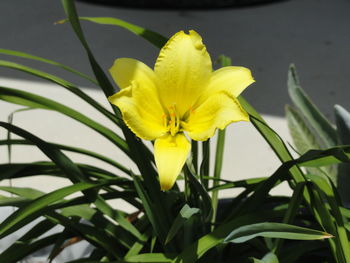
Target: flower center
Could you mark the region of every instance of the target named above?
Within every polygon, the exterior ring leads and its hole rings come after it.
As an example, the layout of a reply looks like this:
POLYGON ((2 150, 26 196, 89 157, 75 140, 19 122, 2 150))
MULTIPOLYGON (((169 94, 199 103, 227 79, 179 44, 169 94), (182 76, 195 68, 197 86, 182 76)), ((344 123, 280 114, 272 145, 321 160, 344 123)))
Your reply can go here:
POLYGON ((176 110, 175 103, 167 108, 168 112, 163 115, 163 119, 164 125, 171 134, 173 136, 180 131, 180 122, 181 122, 179 113, 176 110))
POLYGON ((191 106, 190 108, 182 117, 176 109, 176 105, 174 102, 174 104, 168 107, 166 113, 164 113, 163 118, 163 124, 167 129, 168 132, 173 136, 179 132, 183 131, 186 127, 190 115, 194 113, 194 111, 191 106))

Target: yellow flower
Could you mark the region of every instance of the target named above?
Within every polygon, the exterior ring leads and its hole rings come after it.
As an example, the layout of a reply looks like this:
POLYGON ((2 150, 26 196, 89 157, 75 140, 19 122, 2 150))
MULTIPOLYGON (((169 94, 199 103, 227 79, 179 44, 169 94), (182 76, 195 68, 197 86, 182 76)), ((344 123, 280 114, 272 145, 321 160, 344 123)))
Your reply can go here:
POLYGON ((236 98, 247 86, 254 82, 250 70, 242 67, 226 67, 213 71, 210 57, 199 34, 192 30, 187 34, 181 31, 174 35, 161 50, 153 70, 141 62, 133 59, 125 58, 117 59, 110 70, 111 75, 121 90, 117 93, 109 97, 109 101, 119 108, 126 124, 136 136, 146 140, 155 140, 154 149, 155 160, 158 171, 161 189, 166 190, 172 188, 188 156, 191 146, 184 132, 193 140, 203 141, 213 136, 217 128, 223 129, 230 123, 240 121, 249 121, 249 116, 240 105, 236 98))

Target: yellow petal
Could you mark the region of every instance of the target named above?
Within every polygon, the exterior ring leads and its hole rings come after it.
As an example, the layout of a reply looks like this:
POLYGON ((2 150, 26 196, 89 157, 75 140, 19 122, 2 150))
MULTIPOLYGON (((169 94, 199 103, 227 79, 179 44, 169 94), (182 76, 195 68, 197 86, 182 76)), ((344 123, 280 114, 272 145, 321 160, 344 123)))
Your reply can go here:
POLYGON ((123 89, 119 92, 108 98, 110 102, 118 107, 122 113, 123 119, 127 126, 139 137, 146 140, 153 140, 164 135, 167 131, 164 125, 164 112, 162 107, 160 104, 156 87, 154 83, 148 82, 140 82, 134 80, 131 85, 123 89))
POLYGON ((168 134, 160 138, 156 139, 154 146, 154 150, 155 160, 158 171, 161 190, 168 190, 172 188, 175 182, 177 177, 180 173, 190 151, 191 145, 183 133, 179 133, 174 136, 168 134))
POLYGON ((229 124, 233 122, 242 121, 249 121, 249 117, 245 110, 242 108, 237 99, 227 92, 222 91, 213 94, 209 97, 198 107, 193 110, 190 115, 186 123, 183 123, 184 130, 188 132, 188 134, 192 139, 197 140, 206 140, 214 135, 216 128, 223 129, 229 124))
POLYGON ((166 44, 162 49, 156 62, 154 71, 160 81, 161 85, 159 90, 161 99, 165 107, 175 106, 178 113, 182 116, 195 102, 204 88, 209 82, 212 71, 211 59, 202 42, 201 38, 196 32, 191 30, 188 35, 181 31, 174 35, 166 44))
POLYGON ((238 97, 244 89, 254 82, 255 82, 249 69, 242 67, 227 66, 229 67, 224 67, 217 70, 213 72, 210 82, 207 88, 204 96, 210 96, 210 95, 220 91, 225 91, 235 97, 238 97))
POLYGON ((113 66, 109 70, 112 77, 115 82, 116 82, 120 89, 123 89, 131 85, 131 82, 134 80, 146 86, 150 86, 154 85, 157 81, 156 77, 152 69, 140 61, 134 59, 126 58, 122 58, 115 60, 113 66))

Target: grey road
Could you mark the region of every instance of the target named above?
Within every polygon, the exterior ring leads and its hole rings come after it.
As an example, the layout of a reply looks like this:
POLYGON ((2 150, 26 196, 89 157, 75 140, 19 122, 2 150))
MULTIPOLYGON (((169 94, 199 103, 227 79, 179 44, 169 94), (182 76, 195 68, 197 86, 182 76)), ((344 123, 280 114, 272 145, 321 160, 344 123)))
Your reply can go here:
MULTIPOLYGON (((201 34, 213 59, 222 53, 232 57, 233 64, 250 67, 257 82, 245 92, 247 98, 262 113, 282 116, 285 103, 289 102, 286 86, 286 75, 288 66, 292 61, 297 66, 303 86, 326 115, 331 115, 333 104, 338 103, 349 109, 350 91, 349 87, 350 73, 350 0, 290 0, 270 4, 243 8, 230 8, 211 10, 148 10, 101 6, 83 2, 77 2, 78 13, 83 16, 107 16, 116 17, 148 28, 168 36, 180 30, 194 29, 201 34)), ((91 74, 86 56, 68 24, 54 25, 55 21, 64 18, 64 12, 59 0, 0 0, 0 48, 19 50, 54 60, 73 67, 87 74, 91 74)), ((108 69, 116 57, 130 57, 140 59, 152 67, 158 53, 157 49, 138 37, 117 27, 96 25, 85 21, 83 27, 93 51, 104 69, 108 69)), ((61 76, 80 85, 85 86, 89 84, 56 68, 36 63, 0 56, 0 58, 18 61, 61 76)), ((0 77, 23 78, 34 79, 24 74, 5 69, 0 69, 0 77)))

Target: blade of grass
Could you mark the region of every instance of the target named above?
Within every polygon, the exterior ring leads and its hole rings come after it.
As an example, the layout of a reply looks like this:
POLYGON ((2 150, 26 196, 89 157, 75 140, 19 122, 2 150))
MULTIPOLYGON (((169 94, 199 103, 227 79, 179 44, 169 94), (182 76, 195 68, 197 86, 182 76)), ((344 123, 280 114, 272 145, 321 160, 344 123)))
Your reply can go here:
MULTIPOLYGON (((84 174, 81 171, 70 159, 53 146, 47 143, 41 139, 34 135, 29 133, 18 127, 2 122, 0 122, 0 126, 20 136, 21 136, 37 145, 37 147, 53 161, 68 177, 74 183, 78 182, 87 181, 84 174)), ((101 197, 94 192, 85 192, 84 193, 92 202, 96 202, 97 208, 103 210, 109 216, 118 222, 119 219, 121 222, 121 226, 131 233, 135 235, 138 239, 141 238, 141 235, 135 227, 130 223, 122 219, 118 213, 113 211, 105 201, 101 199, 101 197)))
POLYGON ((107 97, 113 95, 114 89, 110 82, 101 68, 94 57, 86 40, 82 31, 75 6, 74 1, 68 0, 63 0, 61 1, 68 19, 74 31, 79 39, 85 50, 88 56, 93 71, 100 86, 107 97))
POLYGON ((208 139, 208 140, 201 143, 202 145, 202 161, 200 167, 200 176, 201 182, 206 189, 208 189, 209 185, 209 181, 203 178, 211 176, 210 175, 210 139, 208 139))
POLYGON ((54 83, 66 89, 79 97, 100 112, 114 123, 120 126, 120 120, 107 110, 101 105, 88 95, 71 83, 58 77, 39 70, 34 69, 20 64, 7 61, 3 60, 0 60, 0 66, 24 72, 49 81, 54 83))
POLYGON ((50 60, 36 56, 26 53, 18 51, 6 49, 0 49, 0 54, 1 54, 29 59, 38 61, 55 66, 59 67, 65 70, 81 77, 89 81, 94 84, 97 84, 96 80, 95 80, 88 76, 70 67, 64 65, 60 63, 50 60))
POLYGON ((343 252, 344 258, 349 259, 350 257, 350 253, 349 240, 348 238, 344 220, 339 207, 340 204, 339 197, 336 196, 337 194, 332 186, 332 184, 326 176, 322 177, 318 176, 308 175, 308 179, 310 179, 317 187, 321 193, 322 196, 323 194, 329 203, 332 217, 333 221, 335 219, 334 226, 336 233, 336 240, 342 249, 340 250, 343 252))
MULTIPOLYGON (((298 212, 298 208, 299 209, 303 199, 303 193, 306 183, 301 182, 297 184, 293 192, 292 196, 288 205, 288 208, 286 213, 283 219, 282 223, 290 224, 293 223, 295 217, 298 212)), ((272 250, 277 255, 278 255, 283 244, 283 240, 281 239, 277 239, 272 250)))
POLYGON ((200 211, 198 208, 192 208, 185 204, 180 211, 178 215, 175 219, 167 235, 165 243, 167 243, 171 241, 175 236, 178 232, 183 226, 187 220, 189 220, 192 216, 200 211))
POLYGON ((20 243, 15 249, 7 250, 0 254, 0 260, 1 262, 14 263, 18 262, 34 252, 46 247, 52 244, 54 244, 57 239, 59 235, 60 234, 53 234, 28 244, 29 243, 20 243))
MULTIPOLYGON (((214 173, 213 177, 216 179, 219 179, 221 176, 222 167, 223 163, 224 152, 225 134, 226 130, 219 130, 218 133, 216 149, 215 161, 214 168, 214 173)), ((218 195, 219 191, 214 188, 218 185, 219 181, 217 180, 213 180, 212 186, 213 184, 212 192, 212 205, 213 209, 212 222, 215 222, 216 215, 217 213, 218 199, 218 195)))
MULTIPOLYGON (((138 26, 119 19, 110 17, 79 17, 80 20, 83 20, 99 24, 106 25, 111 25, 120 27, 125 29, 137 35, 138 35, 147 40, 156 47, 161 48, 164 46, 168 39, 157 33, 147 29, 138 26)), ((65 22, 64 19, 63 21, 59 21, 59 23, 64 22, 65 22)))
POLYGON ((14 103, 25 106, 52 110, 56 111, 84 124, 102 135, 117 146, 119 148, 128 155, 130 154, 128 147, 124 140, 119 137, 116 133, 102 125, 73 109, 54 101, 41 96, 20 90, 2 87, 0 87, 0 99, 9 102, 14 103))
POLYGON ((0 237, 3 237, 16 230, 23 225, 23 221, 27 223, 32 221, 32 217, 33 215, 37 217, 41 215, 41 211, 45 209, 48 205, 53 203, 73 193, 78 192, 85 190, 90 189, 101 187, 106 184, 112 184, 114 180, 110 180, 100 183, 85 183, 83 182, 59 189, 52 192, 43 196, 37 198, 28 204, 17 210, 3 221, 0 225, 0 237))
MULTIPOLYGON (((54 146, 60 149, 60 150, 77 153, 95 158, 113 166, 124 172, 126 175, 130 175, 130 170, 114 160, 108 157, 101 154, 77 147, 72 147, 72 146, 48 142, 49 143, 54 146)), ((35 146, 35 145, 28 141, 24 140, 17 139, 15 140, 0 140, 0 145, 24 145, 35 146)))
POLYGON ((248 224, 266 220, 273 220, 274 218, 284 216, 280 211, 269 211, 267 212, 257 212, 249 214, 246 214, 242 216, 238 216, 230 221, 226 223, 221 225, 210 233, 205 235, 189 246, 184 249, 172 262, 175 263, 191 263, 195 262, 199 259, 210 249, 222 243, 226 236, 234 229, 244 224, 248 224))

